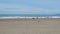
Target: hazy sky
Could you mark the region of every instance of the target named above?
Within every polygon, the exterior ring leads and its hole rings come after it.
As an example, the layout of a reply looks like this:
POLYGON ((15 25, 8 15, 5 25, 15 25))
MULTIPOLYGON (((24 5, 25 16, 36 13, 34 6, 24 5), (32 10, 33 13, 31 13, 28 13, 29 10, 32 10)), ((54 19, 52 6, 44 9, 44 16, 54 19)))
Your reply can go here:
POLYGON ((60 13, 60 0, 0 0, 0 14, 55 14, 60 13))

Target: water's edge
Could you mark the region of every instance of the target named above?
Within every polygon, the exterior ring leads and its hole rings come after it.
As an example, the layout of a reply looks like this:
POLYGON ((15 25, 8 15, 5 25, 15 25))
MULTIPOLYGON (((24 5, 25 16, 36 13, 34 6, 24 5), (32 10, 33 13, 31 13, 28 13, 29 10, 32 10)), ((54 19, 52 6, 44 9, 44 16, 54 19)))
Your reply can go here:
POLYGON ((0 19, 12 19, 23 18, 60 18, 60 16, 48 16, 44 17, 46 16, 42 17, 26 17, 14 16, 15 17, 11 16, 9 17, 0 17, 0 19))

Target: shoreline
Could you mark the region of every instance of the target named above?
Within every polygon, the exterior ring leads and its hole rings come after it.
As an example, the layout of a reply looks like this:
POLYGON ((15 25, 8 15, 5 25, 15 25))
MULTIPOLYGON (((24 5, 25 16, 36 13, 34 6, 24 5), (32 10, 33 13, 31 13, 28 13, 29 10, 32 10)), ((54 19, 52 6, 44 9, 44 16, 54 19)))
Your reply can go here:
POLYGON ((9 16, 11 17, 0 17, 0 19, 18 19, 25 18, 23 19, 30 18, 28 19, 32 18, 30 19, 35 18, 36 20, 36 18, 40 19, 41 18, 60 18, 60 16, 53 16, 41 17, 21 17, 17 16, 13 17, 9 16))

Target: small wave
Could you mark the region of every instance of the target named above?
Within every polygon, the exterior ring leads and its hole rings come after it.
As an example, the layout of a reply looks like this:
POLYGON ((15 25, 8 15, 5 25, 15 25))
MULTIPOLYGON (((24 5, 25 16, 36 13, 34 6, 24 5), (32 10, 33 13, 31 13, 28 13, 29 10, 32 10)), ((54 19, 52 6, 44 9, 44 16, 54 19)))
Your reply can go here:
POLYGON ((53 16, 41 17, 21 17, 18 16, 14 17, 0 17, 0 19, 11 19, 22 18, 60 18, 60 16, 53 16))

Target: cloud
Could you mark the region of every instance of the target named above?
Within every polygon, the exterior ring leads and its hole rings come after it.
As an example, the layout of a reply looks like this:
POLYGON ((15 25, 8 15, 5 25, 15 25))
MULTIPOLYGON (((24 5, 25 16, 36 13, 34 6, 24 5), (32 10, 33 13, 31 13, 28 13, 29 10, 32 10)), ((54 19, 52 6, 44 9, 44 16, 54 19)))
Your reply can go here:
POLYGON ((0 12, 4 13, 3 12, 6 12, 7 11, 8 13, 31 13, 34 14, 35 12, 36 14, 43 14, 44 13, 44 14, 54 14, 54 13, 60 13, 60 9, 36 8, 36 7, 26 6, 26 5, 20 4, 20 5, 19 4, 2 4, 0 3, 0 12), (2 11, 4 11, 2 12, 2 11))

